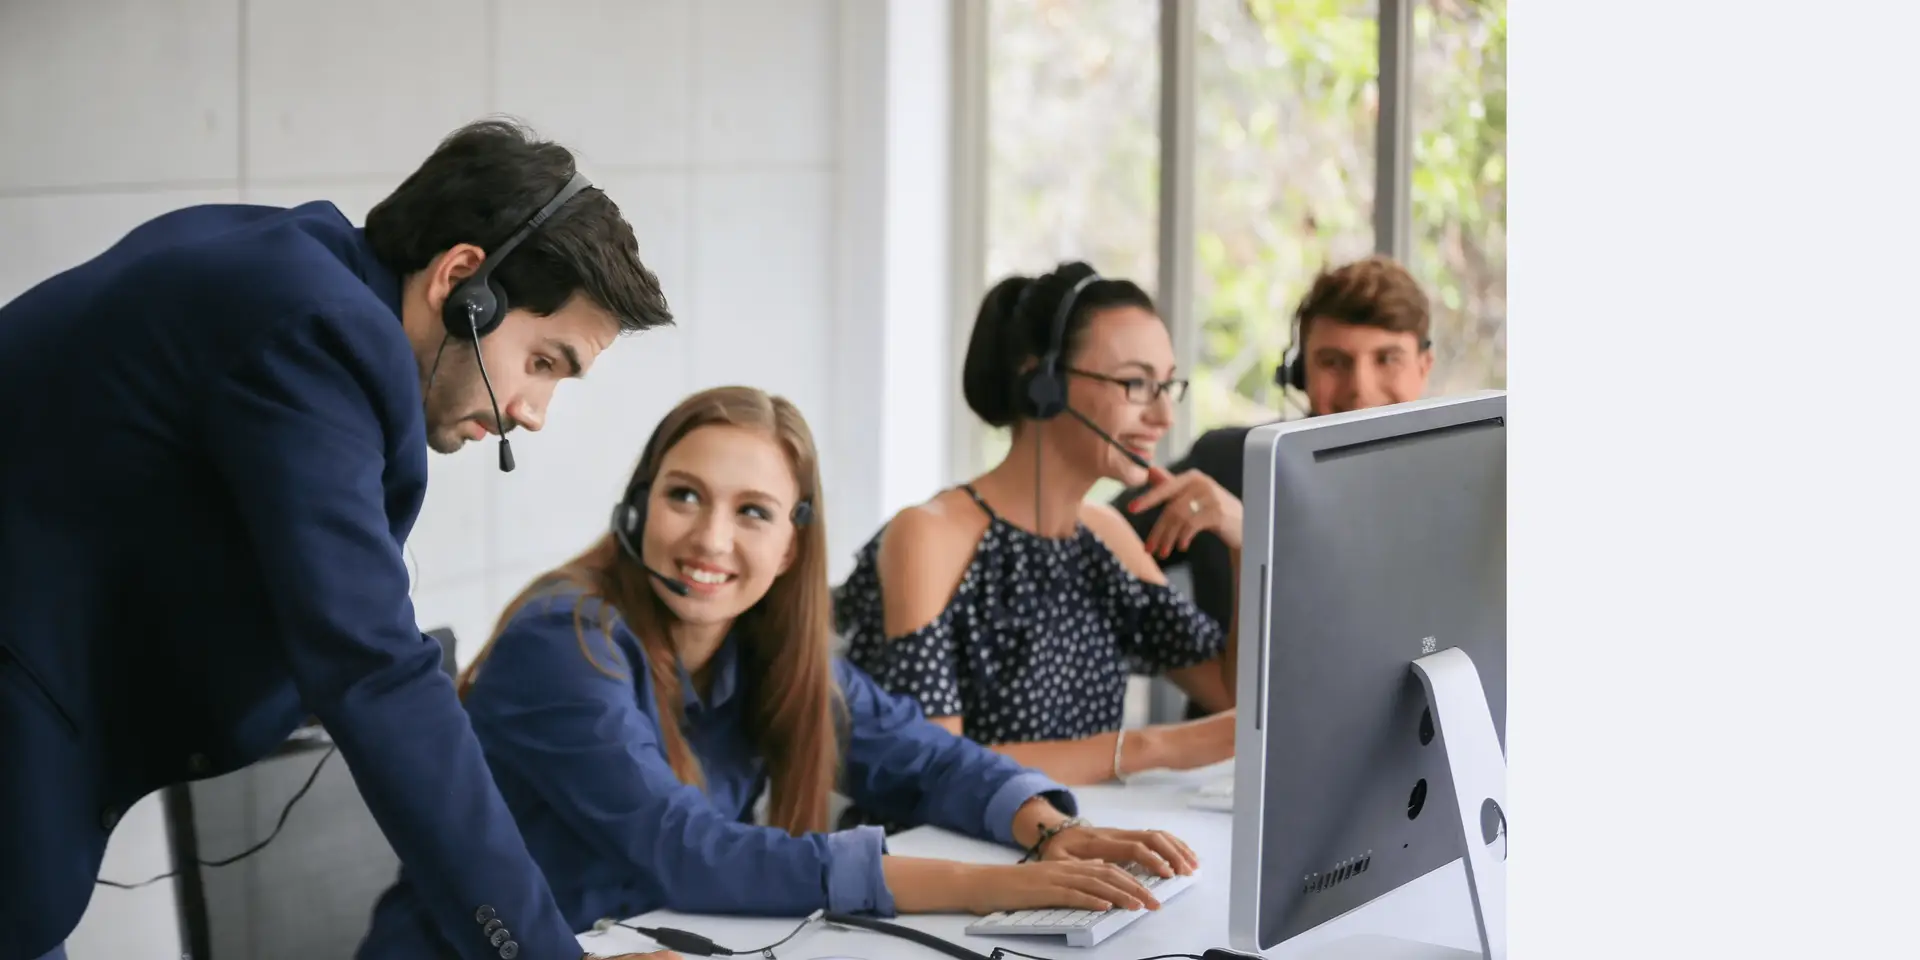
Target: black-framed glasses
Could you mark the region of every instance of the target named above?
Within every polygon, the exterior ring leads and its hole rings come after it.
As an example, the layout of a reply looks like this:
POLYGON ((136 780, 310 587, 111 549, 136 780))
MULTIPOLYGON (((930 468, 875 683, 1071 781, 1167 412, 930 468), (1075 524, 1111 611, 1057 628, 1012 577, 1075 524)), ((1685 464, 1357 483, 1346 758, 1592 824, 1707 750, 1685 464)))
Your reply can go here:
POLYGON ((1157 382, 1141 377, 1125 378, 1112 376, 1074 368, 1067 368, 1068 373, 1121 386, 1125 391, 1128 401, 1138 405, 1146 405, 1165 395, 1175 403, 1182 402, 1187 394, 1189 380, 1178 378, 1157 382))

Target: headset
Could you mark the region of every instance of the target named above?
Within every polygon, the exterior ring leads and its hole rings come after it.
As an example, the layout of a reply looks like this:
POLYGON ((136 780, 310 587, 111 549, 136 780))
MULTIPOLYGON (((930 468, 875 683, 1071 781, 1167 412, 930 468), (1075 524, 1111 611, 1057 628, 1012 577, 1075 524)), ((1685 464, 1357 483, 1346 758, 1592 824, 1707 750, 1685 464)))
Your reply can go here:
MULTIPOLYGON (((1038 364, 1024 376, 1020 391, 1026 402, 1024 412, 1031 420, 1049 420, 1068 410, 1067 400, 1068 390, 1062 360, 1067 325, 1077 301, 1085 289, 1103 278, 1096 272, 1091 272, 1080 280, 1062 297, 1051 323, 1045 349, 1038 364)), ((1035 280, 1027 289, 1032 290, 1039 281, 1035 280)))
MULTIPOLYGON (((1089 272, 1063 295, 1050 324, 1049 335, 1039 362, 1021 377, 1018 393, 1024 401, 1021 412, 1030 419, 1045 421, 1066 413, 1086 426, 1127 459, 1143 469, 1151 469, 1148 462, 1120 443, 1090 419, 1069 405, 1067 375, 1063 360, 1067 325, 1081 295, 1090 285, 1103 279, 1097 272, 1089 272)), ((1021 303, 1038 286, 1039 280, 1031 282, 1016 301, 1013 313, 1018 314, 1021 303)))
POLYGON ((1306 389, 1306 361, 1303 355, 1303 345, 1301 341, 1302 321, 1297 311, 1291 322, 1291 332, 1288 346, 1281 363, 1275 373, 1275 384, 1283 389, 1290 386, 1304 393, 1306 389))
MULTIPOLYGON (((665 426, 664 420, 649 436, 634 477, 621 499, 612 510, 610 529, 619 547, 625 555, 676 595, 684 597, 690 594, 690 587, 684 582, 655 571, 643 559, 640 548, 647 518, 648 503, 655 471, 655 447, 665 426)), ((813 505, 810 498, 802 498, 791 511, 791 520, 795 527, 806 527, 813 520, 813 505)))
MULTIPOLYGON (((1281 363, 1275 372, 1274 383, 1284 391, 1288 386, 1304 394, 1307 390, 1307 374, 1308 362, 1304 354, 1304 344, 1303 340, 1304 318, 1296 311, 1291 323, 1292 331, 1288 347, 1281 363)), ((1432 339, 1428 338, 1420 341, 1420 348, 1423 352, 1432 348, 1432 339)))
MULTIPOLYGON (((1063 362, 1067 326, 1080 295, 1092 284, 1103 279, 1097 271, 1090 271, 1063 295, 1050 324, 1048 338, 1038 363, 1020 378, 1017 389, 1022 414, 1031 420, 1046 421, 1066 413, 1093 432, 1125 458, 1144 470, 1152 470, 1149 462, 1119 442, 1093 421, 1068 404, 1067 372, 1063 362)), ((1040 438, 1038 431, 1034 433, 1035 457, 1035 524, 1040 525, 1041 458, 1038 454, 1040 438)), ((1015 302, 1011 318, 1017 322, 1021 307, 1042 282, 1037 279, 1029 282, 1015 302)))
POLYGON ((511 473, 514 466, 505 424, 479 349, 479 341, 498 328, 511 307, 508 295, 491 276, 500 262, 559 211, 566 202, 593 185, 585 175, 576 171, 566 185, 523 225, 496 249, 487 254, 476 272, 463 280, 449 293, 442 307, 442 319, 448 338, 470 342, 496 418, 495 426, 500 432, 500 470, 511 473))

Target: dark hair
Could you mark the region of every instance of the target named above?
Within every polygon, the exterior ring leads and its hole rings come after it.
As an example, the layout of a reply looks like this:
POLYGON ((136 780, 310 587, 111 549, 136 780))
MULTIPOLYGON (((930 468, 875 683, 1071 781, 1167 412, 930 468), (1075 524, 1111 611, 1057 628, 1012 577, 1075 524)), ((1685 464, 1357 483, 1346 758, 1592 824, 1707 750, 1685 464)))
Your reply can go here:
MULTIPOLYGON (((1014 276, 999 281, 983 298, 970 339, 962 373, 963 395, 969 407, 987 424, 997 427, 1010 426, 1021 418, 1025 405, 1020 395, 1021 372, 1045 353, 1060 304, 1077 283, 1096 271, 1084 262, 1068 262, 1037 278, 1014 276)), ((1077 355, 1088 322, 1097 311, 1130 305, 1156 313, 1153 301, 1138 285, 1128 280, 1103 278, 1090 283, 1079 294, 1065 326, 1062 360, 1077 355)))
POLYGON ((1352 325, 1377 327, 1391 332, 1413 334, 1423 348, 1429 343, 1430 317, 1428 298, 1408 271, 1393 259, 1382 255, 1373 255, 1337 268, 1320 272, 1295 312, 1302 347, 1313 320, 1322 318, 1352 325))
MULTIPOLYGON (((458 244, 471 243, 487 251, 504 242, 567 184, 577 170, 572 152, 553 142, 540 140, 525 126, 507 119, 487 119, 466 125, 446 137, 420 167, 368 213, 364 234, 378 259, 404 277, 427 267, 435 257, 458 244)), ((579 292, 615 316, 624 332, 640 331, 672 323, 673 318, 657 278, 640 260, 635 234, 613 201, 599 188, 589 188, 574 197, 522 243, 493 273, 513 308, 550 316, 579 292)))

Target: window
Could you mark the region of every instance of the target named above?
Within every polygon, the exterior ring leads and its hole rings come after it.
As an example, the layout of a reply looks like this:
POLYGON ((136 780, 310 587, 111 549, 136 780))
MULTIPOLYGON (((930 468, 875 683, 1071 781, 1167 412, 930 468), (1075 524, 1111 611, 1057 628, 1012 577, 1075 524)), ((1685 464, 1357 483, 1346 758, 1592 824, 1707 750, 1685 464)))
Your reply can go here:
POLYGON ((1435 367, 1428 392, 1438 395, 1506 386, 1506 210, 1505 0, 1424 0, 1414 9, 1413 78, 1412 246, 1409 266, 1432 300, 1435 367))
POLYGON ((1199 338, 1191 397, 1194 436, 1216 426, 1273 420, 1283 400, 1273 376, 1291 340, 1291 312, 1323 265, 1359 258, 1374 250, 1373 210, 1378 92, 1378 29, 1375 0, 1199 0, 1196 17, 1194 152, 1195 192, 1194 331, 1181 333, 1199 338))
MULTIPOLYGON (((987 97, 985 275, 978 278, 977 295, 1010 274, 1038 275, 1066 260, 1085 260, 1107 275, 1129 277, 1151 291, 1157 272, 1159 9, 1158 0, 988 0, 986 33, 987 97)), ((1008 431, 982 429, 977 434, 975 473, 1001 460, 1009 443, 1008 431)))
MULTIPOLYGON (((1505 70, 1506 0, 962 0, 962 8, 980 11, 985 108, 982 190, 986 212, 977 257, 961 280, 978 294, 1009 273, 1035 273, 1068 258, 1087 259, 1109 275, 1126 275, 1159 294, 1160 193, 1162 32, 1183 37, 1191 16, 1191 100, 1173 103, 1171 122, 1192 128, 1192 246, 1191 309, 1173 312, 1175 345, 1194 357, 1184 431, 1190 438, 1219 425, 1256 423, 1304 413, 1304 398, 1285 395, 1273 375, 1292 341, 1291 313, 1319 270, 1402 244, 1408 266, 1431 298, 1436 361, 1431 396, 1505 385, 1505 70), (1412 25, 1396 56, 1412 93, 1393 118, 1412 138, 1398 147, 1381 139, 1382 17, 1412 25), (1410 170, 1398 187, 1407 204, 1403 217, 1376 210, 1377 170, 1410 170), (1183 19, 1162 25, 1163 10, 1183 19), (1395 237, 1378 235, 1384 219, 1395 237)), ((975 426, 967 449, 975 473, 1005 455, 1007 437, 975 426)))

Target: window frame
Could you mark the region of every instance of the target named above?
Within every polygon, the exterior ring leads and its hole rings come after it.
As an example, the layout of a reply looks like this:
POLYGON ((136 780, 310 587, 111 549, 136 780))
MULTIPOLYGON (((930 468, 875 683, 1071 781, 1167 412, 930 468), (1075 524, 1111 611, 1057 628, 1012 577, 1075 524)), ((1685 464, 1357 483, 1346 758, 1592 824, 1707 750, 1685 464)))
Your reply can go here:
MULTIPOLYGON (((1157 237, 1159 270, 1155 295, 1173 335, 1179 367, 1191 374, 1197 362, 1199 334, 1194 301, 1196 216, 1195 151, 1197 12, 1192 0, 1160 0, 1160 180, 1157 237)), ((960 371, 978 302, 985 292, 988 95, 988 4, 993 0, 952 0, 955 46, 953 64, 952 284, 950 391, 955 398, 961 394, 960 371)), ((1411 247, 1413 11, 1418 0, 1377 0, 1379 107, 1375 147, 1374 250, 1407 263, 1411 247)), ((952 483, 969 479, 989 467, 980 458, 988 428, 962 403, 951 404, 950 440, 952 483)), ((1182 403, 1159 453, 1163 461, 1180 456, 1193 442, 1193 407, 1182 403)))

